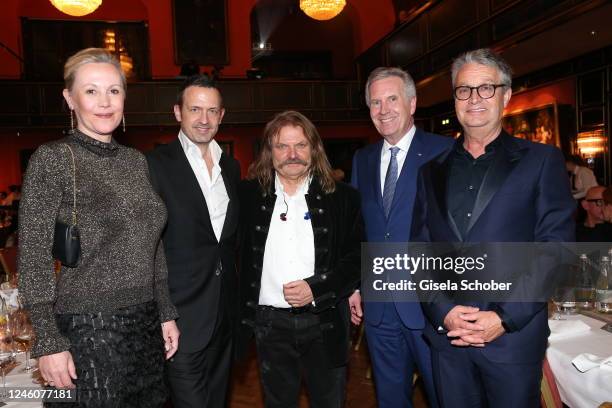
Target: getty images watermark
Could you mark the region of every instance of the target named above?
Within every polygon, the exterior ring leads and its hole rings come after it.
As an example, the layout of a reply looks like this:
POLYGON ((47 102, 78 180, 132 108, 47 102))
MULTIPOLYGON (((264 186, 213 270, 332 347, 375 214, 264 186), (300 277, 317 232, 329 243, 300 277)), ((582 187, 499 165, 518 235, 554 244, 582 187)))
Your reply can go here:
MULTIPOLYGON (((400 273, 414 275, 420 271, 425 274, 435 271, 451 272, 461 276, 466 272, 486 270, 487 253, 477 257, 467 256, 427 256, 423 253, 414 257, 406 253, 397 253, 393 256, 385 257, 381 256, 372 258, 372 274, 381 275, 388 271, 396 271, 400 273)), ((442 281, 436 281, 432 279, 420 279, 415 281, 405 278, 395 282, 385 281, 381 278, 372 280, 373 289, 377 291, 414 291, 418 290, 425 291, 451 290, 476 291, 509 291, 513 282, 499 282, 493 279, 482 282, 477 279, 462 279, 457 282, 449 279, 442 281)))
POLYGON ((578 260, 581 254, 587 253, 596 258, 610 249, 608 244, 593 243, 400 243, 368 243, 362 245, 362 277, 361 290, 365 301, 448 302, 498 302, 503 301, 546 302, 558 286, 575 284, 578 260))

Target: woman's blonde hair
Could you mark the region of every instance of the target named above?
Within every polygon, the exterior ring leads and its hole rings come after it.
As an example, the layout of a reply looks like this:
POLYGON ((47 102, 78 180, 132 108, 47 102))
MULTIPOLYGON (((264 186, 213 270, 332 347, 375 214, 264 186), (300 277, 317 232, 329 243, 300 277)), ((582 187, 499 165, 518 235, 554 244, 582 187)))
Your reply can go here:
POLYGON ((119 62, 115 57, 106 50, 101 48, 88 48, 79 51, 70 57, 66 62, 64 66, 64 74, 65 88, 71 90, 74 83, 77 70, 82 66, 91 63, 107 63, 112 65, 116 68, 120 75, 123 89, 126 90, 126 78, 119 62))

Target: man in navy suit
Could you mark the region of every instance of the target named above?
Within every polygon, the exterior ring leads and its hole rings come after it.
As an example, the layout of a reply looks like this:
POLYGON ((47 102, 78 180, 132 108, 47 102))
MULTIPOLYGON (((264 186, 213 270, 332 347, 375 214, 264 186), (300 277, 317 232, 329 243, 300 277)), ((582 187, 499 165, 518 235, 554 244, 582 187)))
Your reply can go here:
MULTIPOLYGON (((572 216, 575 206, 570 192, 562 154, 553 146, 531 142, 510 136, 502 128, 503 111, 511 97, 511 69, 505 61, 487 48, 468 52, 456 59, 451 69, 457 117, 464 131, 450 151, 422 167, 414 213, 413 239, 436 242, 564 242, 574 241, 572 216)), ((539 407, 541 370, 549 332, 546 302, 481 302, 458 301, 459 292, 439 292, 435 300, 422 304, 429 323, 424 333, 432 346, 434 374, 439 403, 443 407, 539 407)))
MULTIPOLYGON (((450 147, 452 139, 427 133, 415 127, 413 117, 416 107, 416 91, 414 83, 409 74, 398 68, 380 67, 371 72, 366 84, 366 100, 372 121, 383 140, 358 151, 353 158, 352 183, 360 192, 368 242, 407 242, 409 239, 418 170, 420 166, 450 147)), ((364 310, 367 340, 372 360, 379 408, 401 408, 412 407, 412 383, 413 373, 418 370, 422 375, 431 407, 437 407, 433 384, 430 351, 422 336, 425 320, 419 303, 394 301, 382 302, 369 302, 365 301, 364 310)), ((357 291, 350 299, 353 323, 359 323, 361 318, 360 296, 357 291)))

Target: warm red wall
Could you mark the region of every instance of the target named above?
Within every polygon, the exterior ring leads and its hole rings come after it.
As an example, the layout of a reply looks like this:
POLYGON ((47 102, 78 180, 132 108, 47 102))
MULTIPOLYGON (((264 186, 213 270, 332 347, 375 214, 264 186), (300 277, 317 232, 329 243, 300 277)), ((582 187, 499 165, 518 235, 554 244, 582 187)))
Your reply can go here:
POLYGON ((506 114, 553 103, 561 104, 576 105, 575 88, 575 78, 570 78, 555 83, 526 91, 514 94, 511 99, 504 113, 506 114))
MULTIPOLYGON (((0 171, 0 191, 5 191, 8 185, 21 183, 22 176, 20 168, 20 151, 26 149, 34 149, 43 143, 63 137, 60 130, 37 130, 21 132, 19 136, 14 132, 0 132, 0 160, 2 171, 0 171)), ((233 141, 234 156, 240 161, 242 176, 246 175, 247 169, 254 158, 254 151, 257 138, 261 136, 263 129, 263 125, 255 126, 222 126, 216 139, 220 141, 233 141)), ((134 147, 144 152, 151 150, 158 144, 168 143, 177 137, 178 127, 174 129, 170 128, 160 129, 129 129, 125 135, 120 131, 116 131, 116 138, 120 143, 134 147)), ((368 123, 360 124, 328 124, 317 126, 322 138, 333 138, 337 139, 348 138, 362 138, 370 142, 378 140, 378 135, 372 125, 368 123)))
MULTIPOLYGON (((55 9, 48 0, 3 0, 0 16, 0 41, 21 55, 21 31, 19 17, 51 19, 105 20, 124 21, 148 20, 150 31, 150 52, 153 78, 174 78, 179 72, 181 68, 174 63, 174 54, 171 0, 105 0, 95 12, 87 16, 78 18, 68 16, 55 9)), ((391 30, 395 21, 392 0, 352 0, 343 12, 349 16, 353 24, 354 54, 358 55, 391 30)), ((230 64, 223 69, 222 76, 226 78, 245 77, 245 72, 250 66, 251 52, 250 13, 257 0, 227 0, 228 18, 228 38, 230 50, 230 64)), ((19 62, 5 50, 0 48, 0 79, 18 79, 21 72, 19 62)))

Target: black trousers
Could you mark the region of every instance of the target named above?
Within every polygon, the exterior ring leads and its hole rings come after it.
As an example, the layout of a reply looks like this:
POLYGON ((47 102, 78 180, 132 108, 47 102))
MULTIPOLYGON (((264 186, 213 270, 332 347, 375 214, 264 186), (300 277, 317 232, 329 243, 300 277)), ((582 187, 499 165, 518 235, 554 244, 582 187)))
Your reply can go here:
POLYGON ((204 349, 193 352, 181 351, 180 346, 176 354, 167 362, 166 369, 167 376, 171 391, 171 397, 174 408, 223 408, 227 406, 227 394, 232 352, 232 339, 230 323, 227 318, 219 318, 210 343, 204 349))
POLYGON ((283 311, 274 310, 261 305, 257 310, 255 331, 261 382, 264 390, 265 406, 269 408, 297 408, 302 378, 304 379, 310 402, 312 408, 339 408, 344 405, 346 374, 346 366, 330 368, 321 333, 319 317, 312 313, 293 314, 283 311))

